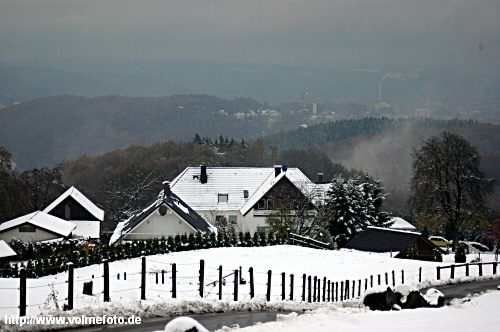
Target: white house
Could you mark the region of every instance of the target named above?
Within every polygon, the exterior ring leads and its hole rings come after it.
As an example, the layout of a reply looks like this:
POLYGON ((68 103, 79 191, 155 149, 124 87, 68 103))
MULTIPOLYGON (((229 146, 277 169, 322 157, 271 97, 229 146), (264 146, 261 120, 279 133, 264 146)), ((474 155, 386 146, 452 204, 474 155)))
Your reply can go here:
POLYGON ((43 212, 74 223, 76 227, 73 232, 73 235, 87 239, 100 239, 100 233, 101 223, 104 219, 104 211, 98 207, 74 187, 71 187, 44 209, 43 212))
POLYGON ((190 207, 212 224, 216 224, 223 220, 235 226, 237 230, 244 232, 252 232, 264 230, 267 226, 266 221, 267 216, 275 210, 274 206, 273 193, 282 189, 295 194, 299 193, 310 198, 312 203, 318 203, 323 199, 326 186, 313 183, 299 168, 289 168, 278 166, 266 168, 258 167, 201 167, 188 167, 171 182, 171 190, 190 207))
POLYGON ((17 239, 26 242, 38 242, 66 238, 70 237, 76 225, 73 223, 48 214, 42 211, 38 211, 4 222, 0 226, 0 240, 4 240, 5 242, 9 242, 13 239, 17 239))
POLYGON ((171 191, 169 182, 164 182, 164 188, 155 200, 139 213, 127 220, 119 223, 116 228, 110 239, 110 244, 124 240, 142 240, 166 237, 181 234, 208 233, 216 232, 216 229, 171 191))

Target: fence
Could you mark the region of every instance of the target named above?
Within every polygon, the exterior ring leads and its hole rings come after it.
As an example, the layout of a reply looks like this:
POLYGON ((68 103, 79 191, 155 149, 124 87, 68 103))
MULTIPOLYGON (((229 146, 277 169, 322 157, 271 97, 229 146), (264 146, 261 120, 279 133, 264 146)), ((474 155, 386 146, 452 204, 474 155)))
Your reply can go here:
MULTIPOLYGON (((317 276, 304 273, 299 275, 266 271, 255 271, 251 266, 248 270, 239 268, 224 269, 222 265, 216 266, 207 266, 204 260, 196 262, 171 263, 142 257, 139 271, 119 271, 119 267, 111 272, 108 260, 102 261, 102 275, 83 276, 83 274, 75 278, 75 266, 71 263, 67 263, 67 271, 63 276, 65 280, 58 279, 49 285, 28 285, 26 280, 43 282, 43 279, 27 279, 25 269, 21 269, 18 288, 8 288, 12 291, 18 290, 19 307, 4 307, 0 309, 18 308, 20 317, 26 315, 27 307, 39 306, 41 303, 27 303, 27 290, 45 287, 53 288, 56 286, 67 295, 63 310, 74 309, 75 297, 81 300, 84 296, 75 291, 75 286, 84 288, 82 293, 104 302, 110 302, 113 297, 119 300, 124 297, 144 300, 148 298, 179 299, 209 298, 213 299, 238 301, 260 297, 267 301, 278 300, 313 302, 337 302, 359 297, 369 288, 379 285, 393 286, 400 284, 423 282, 423 274, 433 279, 433 268, 424 270, 420 267, 417 271, 394 270, 384 273, 371 275, 363 279, 355 279, 333 280, 324 276, 317 276)), ((470 276, 472 267, 477 267, 479 277, 483 275, 483 266, 492 265, 492 274, 496 274, 498 262, 459 264, 447 266, 438 266, 436 276, 440 281, 442 271, 450 268, 450 279, 455 278, 456 268, 466 267, 466 276, 470 276)))

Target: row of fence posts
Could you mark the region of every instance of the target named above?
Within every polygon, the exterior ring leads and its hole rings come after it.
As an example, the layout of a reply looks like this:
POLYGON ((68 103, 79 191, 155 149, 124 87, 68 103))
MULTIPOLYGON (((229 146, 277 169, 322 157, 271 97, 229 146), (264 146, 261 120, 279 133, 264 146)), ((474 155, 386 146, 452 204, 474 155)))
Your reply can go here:
MULTIPOLYGON (((302 274, 302 289, 301 300, 309 302, 325 302, 342 301, 356 296, 356 280, 347 280, 339 282, 333 282, 325 277, 322 279, 314 276, 302 274), (323 285, 321 289, 321 280, 323 285)), ((224 279, 232 274, 234 278, 233 300, 238 302, 239 285, 243 283, 241 267, 227 276, 223 276, 222 264, 218 269, 218 281, 210 283, 218 286, 218 299, 222 300, 224 279)), ((74 303, 74 263, 68 263, 68 287, 67 310, 72 310, 74 303)), ((26 316, 26 269, 20 268, 20 316, 26 316)), ((103 260, 103 302, 110 302, 109 273, 109 261, 103 260)), ((146 257, 141 257, 141 275, 140 296, 141 300, 146 300, 146 257)), ((171 263, 171 298, 177 298, 177 264, 171 263)), ((205 261, 200 259, 199 280, 199 297, 204 298, 205 274, 205 261)), ((254 269, 249 267, 249 292, 250 298, 255 298, 255 288, 254 269)), ((266 294, 266 300, 271 301, 272 281, 272 272, 270 269, 267 273, 266 294)), ((283 271, 281 275, 281 299, 286 301, 286 275, 283 271)), ((289 300, 294 301, 294 274, 289 274, 289 300)), ((437 280, 441 279, 441 269, 451 268, 450 278, 454 279, 455 269, 455 264, 447 267, 437 267, 437 280)), ((374 276, 372 275, 364 281, 364 291, 374 286, 374 276)), ((358 280, 357 294, 361 297, 362 285, 362 279, 358 280)), ((396 285, 396 275, 393 269, 392 274, 392 286, 396 285)), ((401 283, 405 284, 405 272, 401 269, 401 283)), ((483 264, 493 264, 493 274, 496 274, 497 262, 483 264)), ((385 272, 385 284, 389 286, 389 274, 385 272)), ((382 275, 378 273, 377 280, 378 285, 382 284, 382 275)), ((165 270, 161 270, 162 285, 165 281, 165 270)), ((483 275, 482 263, 479 263, 479 276, 483 275)), ((418 280, 422 283, 422 270, 420 266, 418 280)), ((463 264, 466 268, 466 276, 469 276, 469 264, 463 264)), ((156 283, 159 284, 159 275, 156 271, 156 283)), ((123 272, 123 280, 127 279, 126 272, 123 272)), ((116 279, 120 279, 119 273, 116 279)))
POLYGON ((472 263, 456 264, 448 266, 440 266, 436 267, 436 276, 437 280, 441 280, 441 270, 443 270, 449 268, 450 270, 450 279, 454 279, 455 277, 455 271, 457 267, 460 267, 465 266, 465 271, 466 277, 470 277, 470 271, 469 267, 472 265, 477 265, 478 267, 478 276, 483 276, 483 265, 486 265, 491 264, 492 266, 492 274, 495 275, 497 274, 497 268, 498 262, 492 262, 484 263, 480 262, 478 263, 472 263))

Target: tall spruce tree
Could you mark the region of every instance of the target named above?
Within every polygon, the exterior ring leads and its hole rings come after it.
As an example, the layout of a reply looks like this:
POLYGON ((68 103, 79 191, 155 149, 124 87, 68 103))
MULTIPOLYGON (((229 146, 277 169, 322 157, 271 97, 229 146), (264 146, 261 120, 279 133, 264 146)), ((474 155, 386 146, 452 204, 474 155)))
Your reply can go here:
POLYGON ((335 176, 332 181, 325 204, 321 212, 322 218, 338 247, 342 247, 355 236, 357 232, 364 229, 369 226, 385 227, 390 225, 389 216, 380 210, 385 197, 385 195, 382 184, 367 177, 363 179, 357 178, 346 179, 341 176, 335 176))

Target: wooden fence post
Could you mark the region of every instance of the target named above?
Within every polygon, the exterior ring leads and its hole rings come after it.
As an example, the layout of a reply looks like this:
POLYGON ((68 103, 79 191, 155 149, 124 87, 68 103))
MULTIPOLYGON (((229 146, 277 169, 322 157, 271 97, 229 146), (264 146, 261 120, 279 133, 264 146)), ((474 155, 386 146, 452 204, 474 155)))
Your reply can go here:
POLYGON ((162 270, 161 272, 162 284, 166 283, 165 282, 165 270, 162 270))
POLYGON ((382 275, 378 274, 378 280, 377 278, 378 282, 378 285, 381 285, 381 276, 382 275))
POLYGON ((328 280, 327 289, 327 302, 330 302, 331 294, 330 295, 331 289, 331 284, 330 280, 328 280))
POLYGON ((103 293, 104 291, 104 302, 108 302, 110 301, 109 288, 109 264, 108 260, 104 260, 103 262, 104 272, 103 276, 104 280, 103 293))
POLYGON ((127 275, 125 271, 123 274, 123 280, 127 281, 125 280, 127 280, 127 275))
POLYGON ((22 266, 19 271, 19 283, 20 281, 19 288, 19 292, 20 296, 19 301, 19 316, 26 316, 26 269, 22 266))
POLYGON ((373 286, 373 275, 370 275, 370 288, 374 287, 373 286))
POLYGON ((254 280, 253 267, 251 267, 249 268, 250 282, 250 298, 254 298, 255 293, 254 292, 254 280))
POLYGON ((437 266, 439 267, 436 267, 437 271, 437 280, 440 280, 440 273, 441 267, 437 266))
POLYGON ((285 300, 285 295, 286 291, 285 286, 286 288, 285 280, 286 276, 284 272, 282 272, 281 275, 281 296, 282 300, 285 300))
POLYGON ((311 289, 311 277, 309 274, 308 279, 308 302, 311 303, 312 290, 311 289))
POLYGON ((479 269, 479 276, 483 276, 483 274, 482 263, 478 263, 479 269))
POLYGON ((355 285, 355 280, 353 280, 352 283, 352 294, 351 298, 355 298, 355 288, 356 290, 355 285))
POLYGON ((365 287, 363 288, 365 288, 365 292, 368 288, 368 280, 369 279, 365 278, 365 285, 364 283, 365 287))
POLYGON ((497 262, 493 262, 492 264, 493 270, 493 275, 496 275, 497 273, 497 262))
POLYGON ((68 264, 67 262, 68 270, 68 310, 72 310, 73 308, 74 294, 74 267, 73 263, 69 262, 68 264))
POLYGON ((234 301, 238 301, 238 294, 239 276, 239 272, 237 268, 235 271, 234 269, 234 295, 233 297, 234 301))
POLYGON ((142 258, 141 281, 141 300, 145 300, 146 298, 146 258, 144 255, 142 258))
POLYGON ((455 273, 455 265, 451 265, 450 272, 450 278, 453 279, 454 279, 455 273))
POLYGON ((422 281, 422 267, 419 267, 419 283, 423 282, 422 281))
POLYGON ((155 272, 155 283, 158 284, 159 282, 159 277, 158 272, 155 272))
POLYGON ((338 285, 339 286, 338 282, 335 282, 335 301, 338 302, 338 297, 339 295, 338 291, 339 289, 338 285))
POLYGON ((395 272, 393 269, 392 274, 392 285, 394 288, 395 284, 395 272))
POLYGON ((172 266, 172 298, 176 298, 177 293, 176 288, 176 271, 177 273, 176 267, 176 263, 173 263, 172 266))
POLYGON ((385 284, 388 285, 388 274, 386 271, 385 276, 385 284))
POLYGON ((223 281, 222 278, 223 269, 221 264, 218 269, 218 299, 221 300, 222 300, 222 291, 223 281))
POLYGON ((316 289, 317 285, 317 276, 314 276, 313 283, 313 302, 316 302, 316 297, 317 293, 316 289))
POLYGON ((465 264, 466 268, 466 275, 468 278, 469 274, 469 263, 467 263, 465 264))
POLYGON ((346 300, 349 299, 350 289, 350 282, 351 281, 347 280, 345 282, 345 288, 344 297, 346 300))
POLYGON ((199 280, 199 294, 202 299, 204 296, 204 282, 205 266, 205 262, 202 258, 200 261, 199 280))
POLYGON ((290 301, 293 301, 294 295, 294 274, 290 274, 290 296, 289 294, 290 301))
POLYGON ((404 284, 404 279, 405 281, 404 276, 404 270, 401 270, 401 272, 402 284, 404 284))
POLYGON ((343 301, 344 297, 344 281, 341 281, 340 286, 340 292, 341 290, 340 297, 340 301, 343 301))
POLYGON ((270 301, 271 295, 271 289, 272 271, 270 270, 268 270, 267 277, 268 277, 267 286, 267 290, 266 297, 267 301, 270 301))
POLYGON ((358 297, 362 296, 361 295, 361 285, 362 281, 361 278, 358 282, 358 297))
POLYGON ((322 301, 325 302, 326 300, 326 277, 324 277, 323 280, 323 286, 322 301))
POLYGON ((306 278, 307 280, 306 274, 303 274, 302 279, 302 301, 306 302, 305 301, 306 287, 306 278))

